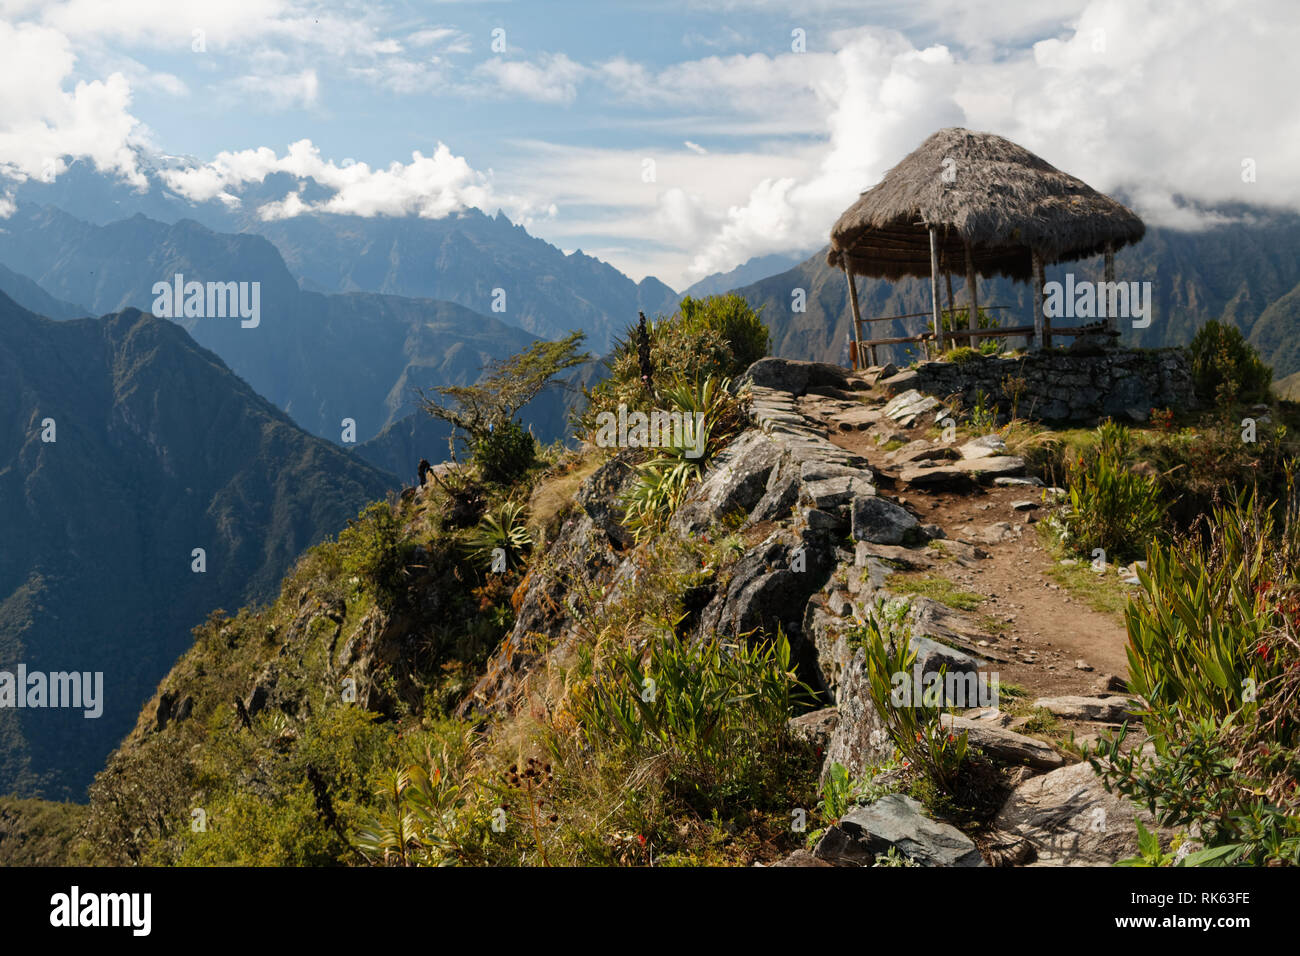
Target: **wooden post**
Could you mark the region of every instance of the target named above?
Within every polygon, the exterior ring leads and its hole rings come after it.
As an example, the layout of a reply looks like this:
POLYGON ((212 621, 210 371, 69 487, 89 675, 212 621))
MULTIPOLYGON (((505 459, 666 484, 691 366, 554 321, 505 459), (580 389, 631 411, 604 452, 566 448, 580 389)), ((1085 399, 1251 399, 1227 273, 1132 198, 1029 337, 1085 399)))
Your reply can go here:
MULTIPOLYGON (((973 260, 972 246, 968 241, 964 243, 965 250, 966 279, 968 290, 969 309, 968 320, 968 329, 973 331, 978 328, 978 300, 976 283, 977 278, 973 260)), ((967 346, 975 347, 976 338, 972 336, 967 336, 967 346)))
MULTIPOLYGON (((944 272, 946 285, 947 299, 947 310, 950 320, 954 313, 954 301, 952 279, 952 274, 950 269, 945 269, 944 272)), ((940 332, 939 339, 943 338, 940 332)))
MULTIPOLYGON (((842 254, 842 265, 848 284, 853 327, 854 339, 856 346, 856 357, 854 361, 854 369, 863 359, 859 328, 860 322, 860 313, 856 287, 853 276, 847 265, 847 254, 842 254)), ((872 356, 874 361, 874 348, 872 348, 872 356)))
MULTIPOLYGON (((1104 280, 1108 285, 1115 282, 1114 254, 1113 243, 1108 241, 1106 245, 1104 264, 1104 280)), ((1110 314, 1108 309, 1107 322, 1107 329, 1118 332, 1119 325, 1117 316, 1110 314)), ((1102 301, 1101 296, 1098 296, 1098 303, 1102 301)))
POLYGON ((940 316, 938 300, 938 256, 936 232, 932 225, 928 229, 930 246, 932 307, 932 319, 938 344, 941 350, 943 345, 942 322, 940 316))
POLYGON ((1033 312, 1034 336, 1034 348, 1041 350, 1044 346, 1044 316, 1043 303, 1044 271, 1042 259, 1036 251, 1032 253, 1033 312))

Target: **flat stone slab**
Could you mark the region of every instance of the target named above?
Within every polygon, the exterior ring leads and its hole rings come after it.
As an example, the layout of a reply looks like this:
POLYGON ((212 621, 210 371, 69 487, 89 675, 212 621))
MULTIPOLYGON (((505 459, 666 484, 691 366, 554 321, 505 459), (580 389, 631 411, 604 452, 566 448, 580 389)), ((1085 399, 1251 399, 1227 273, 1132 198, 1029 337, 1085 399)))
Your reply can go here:
MULTIPOLYGON (((1149 812, 1107 792, 1088 762, 1074 764, 1028 779, 1015 788, 993 822, 999 841, 1010 847, 1022 842, 1036 860, 1030 865, 1063 866, 1107 866, 1137 853, 1136 819, 1151 831, 1159 830, 1149 812)), ((1162 837, 1169 838, 1171 833, 1160 830, 1162 837)))
POLYGON ((1062 718, 1119 724, 1133 717, 1131 712, 1140 708, 1140 703, 1129 697, 1114 695, 1105 697, 1065 696, 1038 699, 1034 703, 1034 707, 1046 709, 1054 715, 1062 718))
POLYGON ((950 445, 942 445, 919 439, 912 441, 886 455, 887 459, 897 464, 907 464, 924 461, 952 460, 958 458, 958 453, 950 445))
POLYGON ((899 477, 902 481, 915 486, 935 485, 981 477, 997 477, 1017 474, 1025 470, 1025 461, 1017 456, 995 456, 984 458, 946 462, 932 465, 918 464, 904 468, 899 477))
POLYGON ((989 434, 974 439, 959 447, 958 451, 962 459, 970 460, 1000 456, 1006 452, 1006 444, 1000 436, 989 434))
POLYGON ((912 514, 900 506, 885 499, 871 495, 854 498, 852 508, 852 534, 855 540, 888 545, 899 545, 913 532, 919 530, 919 522, 912 514))
POLYGON ((1039 740, 1005 729, 989 719, 972 719, 965 717, 942 714, 940 718, 943 726, 954 733, 966 732, 969 743, 982 749, 987 754, 1000 762, 1031 767, 1035 769, 1049 771, 1065 765, 1065 758, 1049 745, 1039 740))

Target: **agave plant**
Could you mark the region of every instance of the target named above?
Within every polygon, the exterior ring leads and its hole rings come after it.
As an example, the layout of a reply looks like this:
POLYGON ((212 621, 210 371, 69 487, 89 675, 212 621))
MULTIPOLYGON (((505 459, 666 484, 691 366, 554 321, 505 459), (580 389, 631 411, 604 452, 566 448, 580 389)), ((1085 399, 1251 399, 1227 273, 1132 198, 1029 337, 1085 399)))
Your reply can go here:
POLYGON ((470 558, 490 567, 499 551, 504 553, 507 567, 517 567, 532 545, 532 538, 526 526, 526 516, 524 507, 517 503, 508 501, 485 513, 479 523, 466 539, 465 546, 470 558))

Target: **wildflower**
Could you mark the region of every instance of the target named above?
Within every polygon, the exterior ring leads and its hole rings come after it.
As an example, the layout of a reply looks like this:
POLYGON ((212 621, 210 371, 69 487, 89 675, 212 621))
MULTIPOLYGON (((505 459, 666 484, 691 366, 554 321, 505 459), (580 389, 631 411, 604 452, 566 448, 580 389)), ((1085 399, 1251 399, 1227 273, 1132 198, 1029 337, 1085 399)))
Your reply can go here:
POLYGON ((636 838, 641 846, 645 846, 647 841, 645 836, 641 834, 637 834, 636 838))

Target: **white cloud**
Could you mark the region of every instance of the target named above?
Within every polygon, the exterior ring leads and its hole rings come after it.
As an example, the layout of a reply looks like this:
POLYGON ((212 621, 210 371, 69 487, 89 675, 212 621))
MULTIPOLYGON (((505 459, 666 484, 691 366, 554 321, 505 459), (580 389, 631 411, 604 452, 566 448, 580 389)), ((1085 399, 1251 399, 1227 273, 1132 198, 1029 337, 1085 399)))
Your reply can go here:
POLYGON ((562 54, 545 54, 536 62, 495 57, 484 61, 474 70, 476 75, 485 79, 499 92, 548 103, 572 103, 576 97, 578 83, 589 74, 589 69, 562 54))
POLYGON ((116 174, 139 187, 146 185, 130 146, 139 141, 142 126, 130 112, 131 98, 130 84, 120 72, 101 80, 77 82, 69 89, 76 59, 65 36, 56 31, 26 23, 15 25, 0 19, 0 175, 13 180, 55 176, 65 171, 67 159, 89 158, 100 171, 116 174))
POLYGON ((238 193, 249 183, 260 182, 273 173, 286 173, 300 180, 312 180, 332 193, 328 198, 311 203, 303 201, 299 191, 259 208, 258 213, 264 219, 284 218, 311 212, 365 216, 394 216, 415 215, 428 218, 440 218, 472 206, 487 209, 495 201, 527 212, 527 207, 507 198, 497 200, 486 177, 472 168, 464 158, 453 155, 448 147, 440 142, 431 157, 415 151, 409 164, 393 163, 386 168, 373 169, 366 163, 356 162, 342 165, 323 159, 318 148, 308 139, 293 143, 282 157, 267 147, 236 152, 221 152, 211 163, 161 172, 168 187, 196 202, 218 199, 231 205, 238 201, 238 193))
POLYGON ((315 69, 306 69, 298 73, 271 75, 247 75, 235 78, 230 84, 231 88, 259 109, 275 112, 293 109, 315 107, 319 96, 319 80, 315 69))

